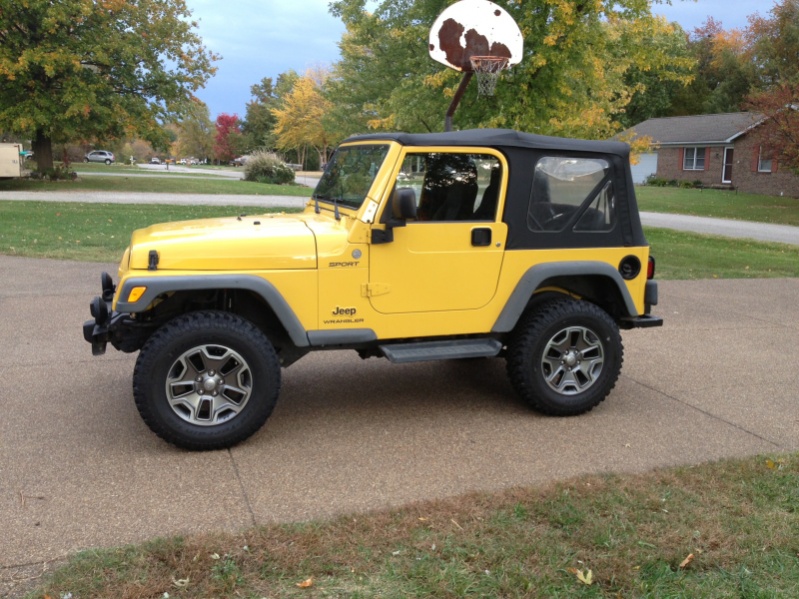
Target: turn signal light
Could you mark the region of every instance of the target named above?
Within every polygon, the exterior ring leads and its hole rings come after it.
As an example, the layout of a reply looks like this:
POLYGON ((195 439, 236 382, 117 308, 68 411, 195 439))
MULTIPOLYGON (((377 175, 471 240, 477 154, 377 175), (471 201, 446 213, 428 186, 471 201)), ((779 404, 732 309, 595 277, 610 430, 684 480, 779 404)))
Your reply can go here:
POLYGON ((128 303, 134 303, 139 300, 146 290, 146 286, 137 286, 132 289, 128 297, 128 303))

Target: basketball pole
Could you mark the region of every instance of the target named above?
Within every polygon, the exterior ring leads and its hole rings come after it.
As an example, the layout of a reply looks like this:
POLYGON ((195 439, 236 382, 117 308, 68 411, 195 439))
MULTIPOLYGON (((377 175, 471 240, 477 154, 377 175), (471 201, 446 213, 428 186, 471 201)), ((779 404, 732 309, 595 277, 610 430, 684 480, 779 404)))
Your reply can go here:
POLYGON ((465 72, 461 82, 454 96, 446 113, 445 120, 445 132, 449 132, 452 131, 452 118, 458 106, 473 75, 472 71, 465 72))

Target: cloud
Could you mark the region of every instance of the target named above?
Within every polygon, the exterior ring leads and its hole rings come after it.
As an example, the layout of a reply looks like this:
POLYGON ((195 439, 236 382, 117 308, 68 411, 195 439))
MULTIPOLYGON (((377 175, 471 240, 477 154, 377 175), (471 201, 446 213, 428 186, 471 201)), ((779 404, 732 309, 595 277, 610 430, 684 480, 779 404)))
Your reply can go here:
POLYGON ((187 4, 199 24, 198 31, 208 49, 222 56, 216 76, 197 95, 208 104, 212 118, 223 112, 244 116, 246 104, 250 99, 250 87, 265 77, 276 79, 279 74, 291 69, 301 73, 310 67, 333 64, 339 57, 337 44, 345 27, 328 12, 328 0, 239 0, 232 2, 213 0, 187 0, 187 4))

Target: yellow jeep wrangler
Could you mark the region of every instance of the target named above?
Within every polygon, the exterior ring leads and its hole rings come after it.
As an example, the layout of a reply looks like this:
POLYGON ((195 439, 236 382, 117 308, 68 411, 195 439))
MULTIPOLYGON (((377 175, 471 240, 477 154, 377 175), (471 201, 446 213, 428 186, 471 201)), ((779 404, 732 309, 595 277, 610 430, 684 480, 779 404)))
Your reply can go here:
POLYGON ((84 323, 84 337, 100 355, 108 343, 125 352, 139 351, 133 377, 134 400, 145 423, 164 440, 186 449, 201 450, 229 447, 249 437, 265 423, 277 401, 283 368, 313 350, 353 349, 364 357, 379 356, 397 362, 450 359, 504 357, 513 387, 536 411, 552 415, 577 415, 592 409, 610 393, 621 371, 623 348, 619 329, 659 326, 663 321, 649 313, 657 301, 654 263, 642 231, 629 166, 627 144, 543 137, 507 130, 486 129, 434 134, 374 134, 349 138, 338 147, 302 214, 244 216, 162 224, 135 231, 121 262, 116 286, 108 274, 102 274, 102 295, 91 302, 92 319, 84 323))

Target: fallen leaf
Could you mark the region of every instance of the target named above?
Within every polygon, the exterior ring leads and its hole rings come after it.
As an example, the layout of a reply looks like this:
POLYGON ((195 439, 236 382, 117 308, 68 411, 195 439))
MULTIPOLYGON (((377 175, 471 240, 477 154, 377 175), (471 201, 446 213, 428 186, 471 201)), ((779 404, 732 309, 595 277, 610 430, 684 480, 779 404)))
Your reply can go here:
POLYGON ((175 587, 180 588, 185 587, 189 584, 190 580, 190 578, 180 579, 176 579, 172 576, 172 582, 175 587))
POLYGON ((576 568, 567 568, 567 571, 573 574, 577 577, 580 582, 587 585, 591 585, 593 581, 593 575, 591 570, 589 569, 585 572, 576 568))
POLYGON ((680 569, 684 569, 693 561, 695 557, 693 553, 691 553, 680 563, 679 567, 680 569))
POLYGON ((586 585, 591 585, 593 581, 593 577, 592 570, 589 569, 584 572, 582 570, 578 570, 576 574, 579 581, 586 585))
POLYGON ((309 588, 313 586, 313 578, 309 578, 304 581, 296 584, 297 588, 309 588))

